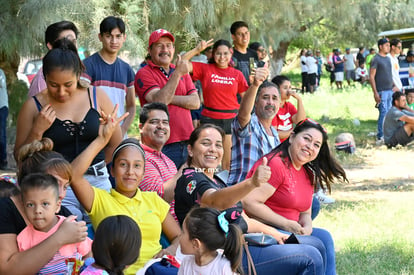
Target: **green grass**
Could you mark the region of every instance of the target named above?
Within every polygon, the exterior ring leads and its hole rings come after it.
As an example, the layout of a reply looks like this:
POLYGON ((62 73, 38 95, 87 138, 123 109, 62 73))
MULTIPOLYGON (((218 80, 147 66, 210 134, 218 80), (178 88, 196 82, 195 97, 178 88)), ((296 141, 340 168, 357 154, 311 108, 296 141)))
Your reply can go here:
MULTIPOLYGON (((385 177, 368 170, 376 164, 375 153, 379 151, 382 158, 397 158, 406 152, 412 152, 412 147, 391 150, 375 146, 375 137, 378 114, 378 110, 374 106, 374 100, 370 86, 362 87, 357 83, 352 87, 347 87, 342 90, 330 88, 328 79, 323 79, 320 88, 313 94, 302 94, 307 115, 323 124, 328 131, 330 148, 333 148, 335 136, 342 132, 349 132, 353 134, 357 145, 357 152, 353 155, 341 153, 335 153, 338 159, 346 169, 354 168, 359 169, 367 167, 366 178, 354 183, 351 179, 349 184, 334 184, 333 189, 333 195, 337 202, 331 205, 323 206, 319 215, 314 222, 314 226, 324 228, 330 231, 335 241, 338 274, 361 274, 365 275, 390 274, 406 275, 414 273, 414 221, 411 214, 414 208, 414 182, 410 175, 411 167, 409 163, 412 158, 407 158, 407 175, 385 177), (354 119, 361 121, 359 126, 354 124, 354 119), (369 159, 374 155, 374 160, 369 159)), ((295 87, 300 87, 300 73, 288 73, 295 87)), ((393 167, 387 167, 391 172, 393 167)))
POLYGON ((412 199, 414 192, 391 192, 383 194, 385 198, 364 199, 364 193, 360 194, 350 200, 340 199, 334 204, 323 208, 320 215, 314 220, 314 226, 328 229, 334 237, 336 244, 337 270, 338 274, 414 274, 414 237, 412 233, 413 225, 411 214, 414 204, 412 199))

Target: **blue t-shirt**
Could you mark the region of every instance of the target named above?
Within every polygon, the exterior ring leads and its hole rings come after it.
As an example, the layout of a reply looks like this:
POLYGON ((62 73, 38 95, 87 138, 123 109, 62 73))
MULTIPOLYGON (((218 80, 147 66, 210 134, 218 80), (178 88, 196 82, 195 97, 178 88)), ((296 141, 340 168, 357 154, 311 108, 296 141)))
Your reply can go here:
POLYGON ((131 67, 125 62, 118 57, 115 62, 111 64, 106 63, 97 52, 84 60, 83 62, 86 68, 86 74, 82 75, 82 78, 88 81, 93 86, 99 87, 103 89, 109 97, 114 105, 119 104, 118 116, 121 116, 125 111, 125 98, 128 88, 134 87, 134 82, 135 74, 131 67))

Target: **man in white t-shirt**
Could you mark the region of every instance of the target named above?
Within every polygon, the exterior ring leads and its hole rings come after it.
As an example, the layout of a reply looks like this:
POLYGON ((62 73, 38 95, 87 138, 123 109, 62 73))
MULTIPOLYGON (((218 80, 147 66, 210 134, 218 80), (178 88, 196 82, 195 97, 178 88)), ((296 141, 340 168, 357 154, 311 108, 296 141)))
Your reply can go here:
POLYGON ((313 93, 316 85, 317 69, 318 69, 317 66, 318 61, 313 57, 313 54, 311 50, 308 50, 306 54, 306 59, 307 73, 307 77, 309 88, 311 93, 313 93))
POLYGON ((399 56, 401 52, 402 44, 400 39, 392 39, 390 42, 390 52, 388 55, 391 61, 392 69, 392 77, 394 86, 393 91, 399 91, 403 92, 403 86, 401 80, 399 76, 399 71, 400 69, 398 57, 399 56))

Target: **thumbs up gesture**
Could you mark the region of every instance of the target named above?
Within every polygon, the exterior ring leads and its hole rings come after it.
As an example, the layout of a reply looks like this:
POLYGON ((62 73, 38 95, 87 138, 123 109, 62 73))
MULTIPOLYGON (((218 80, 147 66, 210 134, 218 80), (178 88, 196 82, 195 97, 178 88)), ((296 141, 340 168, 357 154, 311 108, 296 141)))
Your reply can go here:
POLYGON ((266 156, 265 158, 264 156, 262 164, 258 166, 253 176, 253 184, 257 187, 258 187, 262 184, 267 183, 270 178, 271 174, 271 170, 269 166, 266 164, 268 164, 268 160, 266 156))

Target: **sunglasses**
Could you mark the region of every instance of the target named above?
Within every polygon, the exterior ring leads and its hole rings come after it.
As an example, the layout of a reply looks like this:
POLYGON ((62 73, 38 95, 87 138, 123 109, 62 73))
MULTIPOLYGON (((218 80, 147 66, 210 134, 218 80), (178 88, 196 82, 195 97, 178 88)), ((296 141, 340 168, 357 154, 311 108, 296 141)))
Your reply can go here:
POLYGON ((321 127, 325 133, 327 133, 327 129, 319 123, 316 121, 310 118, 307 118, 303 120, 296 126, 299 126, 303 124, 304 122, 308 122, 314 125, 317 125, 321 127))

